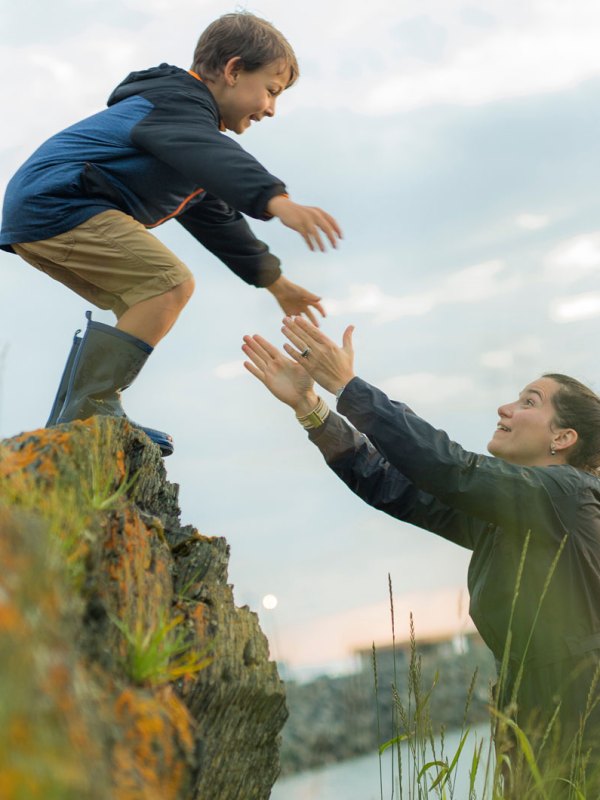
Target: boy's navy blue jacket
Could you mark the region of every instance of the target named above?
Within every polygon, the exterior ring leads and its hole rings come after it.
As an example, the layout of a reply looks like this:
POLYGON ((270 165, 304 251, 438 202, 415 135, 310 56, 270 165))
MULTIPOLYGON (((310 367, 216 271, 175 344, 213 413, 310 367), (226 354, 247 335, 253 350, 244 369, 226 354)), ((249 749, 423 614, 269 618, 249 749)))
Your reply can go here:
MULTIPOLYGON (((535 708, 553 711, 555 696, 563 696, 563 723, 569 730, 586 708, 587 696, 600 656, 600 478, 571 466, 525 467, 467 451, 415 414, 404 404, 391 401, 383 392, 355 377, 342 393, 337 407, 361 433, 353 429, 339 416, 331 412, 324 425, 309 434, 334 472, 363 500, 387 514, 433 532, 472 551, 468 575, 471 618, 498 661, 502 661, 505 645, 509 640, 509 665, 505 691, 510 695, 520 663, 525 664, 519 695, 519 709, 524 715, 535 708), (527 533, 529 538, 514 615, 511 610, 527 533), (558 556, 548 587, 546 581, 558 556)), ((592 725, 600 733, 600 709, 596 709, 592 725)))
POLYGON ((269 219, 266 207, 270 199, 285 192, 285 185, 228 136, 223 135, 218 106, 208 88, 192 73, 164 63, 156 68, 130 74, 114 91, 108 101, 108 108, 71 126, 48 140, 26 161, 9 182, 4 200, 0 248, 11 251, 10 244, 43 240, 64 233, 97 214, 110 209, 119 209, 151 229, 173 217, 242 279, 256 286, 268 286, 280 276, 279 261, 253 234, 241 213, 260 219, 269 219))

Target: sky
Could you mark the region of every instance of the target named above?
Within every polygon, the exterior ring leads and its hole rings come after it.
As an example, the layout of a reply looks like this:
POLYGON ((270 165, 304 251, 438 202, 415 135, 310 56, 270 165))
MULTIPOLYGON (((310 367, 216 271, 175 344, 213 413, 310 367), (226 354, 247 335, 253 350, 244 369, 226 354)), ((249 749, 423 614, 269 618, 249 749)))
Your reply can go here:
MULTIPOLYGON (((295 46, 302 78, 279 99, 277 114, 244 134, 238 142, 285 182, 294 201, 322 207, 337 218, 345 234, 338 250, 311 254, 299 236, 276 221, 250 223, 281 259, 286 276, 322 296, 329 315, 322 330, 339 341, 346 324, 355 324, 356 372, 409 406, 470 450, 483 453, 496 425, 498 404, 514 399, 525 384, 547 371, 570 373, 600 391, 597 345, 600 335, 600 195, 598 191, 600 107, 599 5, 585 0, 482 0, 473 3, 450 0, 286 3, 270 0, 238 7, 218 0, 57 0, 50 4, 25 0, 0 3, 0 56, 3 120, 0 142, 0 191, 23 160, 50 134, 102 108, 113 87, 130 72, 166 61, 187 68, 199 33, 217 16, 243 7, 272 21, 295 46)), ((238 605, 247 604, 259 614, 273 653, 294 677, 341 669, 351 662, 353 649, 391 638, 387 574, 393 583, 397 637, 407 636, 409 611, 414 613, 417 637, 469 627, 465 589, 469 552, 366 507, 330 472, 288 408, 278 403, 242 368, 241 336, 258 332, 281 345, 281 313, 269 294, 242 283, 173 221, 154 232, 194 270, 197 292, 123 401, 131 418, 173 434, 176 453, 165 462, 170 480, 179 484, 182 519, 207 535, 225 536, 231 547, 230 578, 238 605), (278 597, 277 607, 267 611, 260 602, 267 593, 278 597)), ((0 438, 44 425, 75 329, 84 327, 85 302, 11 254, 0 253, 0 438)), ((113 325, 111 313, 96 311, 93 318, 113 325)))

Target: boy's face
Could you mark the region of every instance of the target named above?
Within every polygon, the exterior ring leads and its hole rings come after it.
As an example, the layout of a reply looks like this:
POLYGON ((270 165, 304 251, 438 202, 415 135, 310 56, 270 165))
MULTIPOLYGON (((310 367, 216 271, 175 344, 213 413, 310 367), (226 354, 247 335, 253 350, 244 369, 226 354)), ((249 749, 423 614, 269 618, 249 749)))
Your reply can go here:
POLYGON ((289 79, 289 71, 281 61, 277 61, 262 68, 251 72, 236 68, 237 59, 230 59, 223 73, 211 88, 217 102, 224 125, 229 130, 241 134, 251 126, 252 122, 258 122, 264 118, 274 116, 277 98, 286 87, 289 79))

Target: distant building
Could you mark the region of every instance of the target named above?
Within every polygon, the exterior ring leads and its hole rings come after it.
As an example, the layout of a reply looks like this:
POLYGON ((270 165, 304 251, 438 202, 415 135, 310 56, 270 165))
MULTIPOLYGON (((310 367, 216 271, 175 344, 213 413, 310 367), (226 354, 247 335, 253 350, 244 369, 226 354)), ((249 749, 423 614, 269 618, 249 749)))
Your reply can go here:
MULTIPOLYGON (((450 634, 442 634, 416 638, 415 642, 417 654, 421 655, 429 661, 450 659, 463 654, 487 651, 487 647, 477 630, 470 630, 465 632, 450 634)), ((385 668, 394 663, 394 655, 397 668, 405 667, 410 662, 411 652, 411 640, 401 640, 393 644, 375 645, 375 650, 378 669, 385 668)), ((362 648, 355 651, 361 665, 362 670, 372 670, 373 660, 373 649, 362 648)))

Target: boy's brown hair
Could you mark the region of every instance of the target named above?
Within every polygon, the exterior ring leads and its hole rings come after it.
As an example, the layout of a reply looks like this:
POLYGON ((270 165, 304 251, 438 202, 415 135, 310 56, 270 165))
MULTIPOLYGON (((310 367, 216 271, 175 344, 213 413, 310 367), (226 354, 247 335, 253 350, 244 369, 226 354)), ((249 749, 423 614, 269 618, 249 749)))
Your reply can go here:
POLYGON ((298 62, 291 46, 282 34, 269 22, 249 12, 227 13, 210 24, 201 35, 195 49, 192 70, 203 78, 214 79, 220 74, 229 60, 235 57, 240 57, 240 67, 247 72, 258 70, 278 60, 283 61, 290 74, 286 88, 292 85, 299 76, 298 62))

